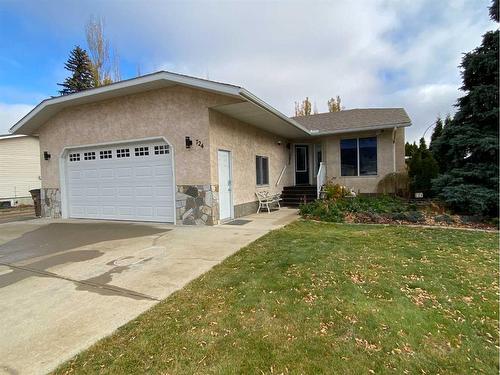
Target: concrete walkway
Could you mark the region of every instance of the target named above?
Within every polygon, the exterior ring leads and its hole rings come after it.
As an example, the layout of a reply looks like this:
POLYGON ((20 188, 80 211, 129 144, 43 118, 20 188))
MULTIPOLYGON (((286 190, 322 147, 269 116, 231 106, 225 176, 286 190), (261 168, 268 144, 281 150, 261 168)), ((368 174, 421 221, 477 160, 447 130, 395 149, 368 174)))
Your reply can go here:
POLYGON ((297 218, 297 210, 281 209, 270 214, 262 213, 242 218, 249 221, 241 225, 221 225, 213 227, 176 226, 152 224, 77 220, 51 220, 41 219, 0 224, 0 374, 41 374, 49 371, 134 318, 244 246, 272 230, 280 228, 297 218))

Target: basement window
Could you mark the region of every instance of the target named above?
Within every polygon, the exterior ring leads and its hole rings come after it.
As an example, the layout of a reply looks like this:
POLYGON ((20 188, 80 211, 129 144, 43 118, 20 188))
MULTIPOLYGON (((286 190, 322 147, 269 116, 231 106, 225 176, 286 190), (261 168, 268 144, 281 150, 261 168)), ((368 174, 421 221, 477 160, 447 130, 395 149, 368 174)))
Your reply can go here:
POLYGON ((268 157, 262 156, 256 156, 256 183, 258 186, 267 185, 269 184, 269 161, 268 157))

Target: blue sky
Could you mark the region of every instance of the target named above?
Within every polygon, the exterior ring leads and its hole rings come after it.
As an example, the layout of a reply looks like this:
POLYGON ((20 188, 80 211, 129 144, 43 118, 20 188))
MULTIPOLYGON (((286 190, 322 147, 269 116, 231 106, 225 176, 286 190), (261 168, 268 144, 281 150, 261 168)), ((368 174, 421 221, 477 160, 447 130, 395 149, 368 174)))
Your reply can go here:
POLYGON ((104 17, 106 35, 119 55, 123 79, 135 76, 139 65, 142 74, 162 69, 242 85, 287 115, 293 115, 294 102, 308 96, 315 102, 319 112, 326 111, 326 103, 329 97, 340 95, 346 108, 377 107, 406 107, 414 125, 406 134, 410 141, 418 139, 437 116, 454 111, 453 105, 459 96, 460 76, 458 67, 462 54, 479 45, 482 33, 495 27, 488 17, 489 0, 452 0, 448 1, 406 0, 394 1, 374 0, 317 2, 303 1, 184 1, 180 2, 115 0, 101 1, 22 1, 0 0, 0 133, 4 133, 23 115, 44 98, 58 94, 57 83, 63 81, 67 73, 63 68, 69 52, 76 44, 85 48, 84 25, 91 15, 104 17))

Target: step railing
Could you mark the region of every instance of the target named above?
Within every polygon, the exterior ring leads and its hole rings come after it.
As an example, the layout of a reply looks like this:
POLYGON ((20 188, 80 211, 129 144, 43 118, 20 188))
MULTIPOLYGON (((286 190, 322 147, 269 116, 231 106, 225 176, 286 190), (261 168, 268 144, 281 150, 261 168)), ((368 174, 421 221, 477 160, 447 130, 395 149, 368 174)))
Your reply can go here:
POLYGON ((323 162, 320 162, 320 167, 319 165, 318 172, 316 177, 317 183, 317 199, 319 199, 322 188, 326 181, 326 170, 325 166, 323 162))
POLYGON ((287 167, 287 165, 285 164, 282 169, 277 181, 275 185, 276 186, 278 186, 280 183, 285 171, 287 167))

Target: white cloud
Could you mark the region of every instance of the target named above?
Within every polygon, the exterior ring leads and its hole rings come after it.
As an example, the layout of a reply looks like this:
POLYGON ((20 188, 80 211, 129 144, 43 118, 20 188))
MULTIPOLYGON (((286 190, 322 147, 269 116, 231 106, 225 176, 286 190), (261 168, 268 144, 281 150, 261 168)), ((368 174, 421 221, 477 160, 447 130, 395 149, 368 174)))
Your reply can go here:
POLYGON ((132 2, 90 0, 86 2, 45 2, 42 11, 32 3, 26 5, 37 18, 45 17, 48 29, 65 35, 64 30, 82 36, 83 24, 91 13, 105 16, 108 35, 122 58, 140 63, 143 73, 164 69, 242 85, 284 113, 291 115, 296 101, 308 96, 316 102, 319 110, 324 112, 329 96, 341 95, 346 108, 385 106, 406 108, 415 125, 406 133, 409 141, 417 140, 436 117, 454 111, 453 105, 459 96, 460 76, 458 67, 463 53, 479 45, 483 33, 492 26, 488 18, 489 0, 452 0, 448 1, 422 0, 385 0, 320 2, 298 1, 276 2, 210 2, 200 1, 166 2, 162 1, 132 2), (384 80, 381 72, 396 73, 390 80, 384 80))
POLYGON ((12 126, 31 110, 35 106, 27 104, 10 104, 0 103, 0 134, 7 134, 12 126))

